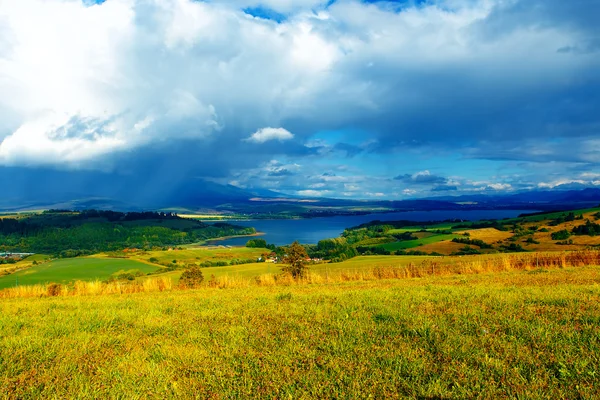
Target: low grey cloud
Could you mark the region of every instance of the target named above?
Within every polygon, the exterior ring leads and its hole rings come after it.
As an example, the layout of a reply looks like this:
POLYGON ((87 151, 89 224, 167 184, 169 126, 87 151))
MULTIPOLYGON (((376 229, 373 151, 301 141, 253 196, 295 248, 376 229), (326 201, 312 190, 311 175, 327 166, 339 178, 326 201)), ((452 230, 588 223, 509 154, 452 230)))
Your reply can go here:
POLYGON ((395 177, 394 180, 400 181, 406 184, 425 185, 443 185, 447 183, 448 179, 444 177, 432 174, 427 170, 421 171, 411 175, 407 174, 400 175, 395 177))
POLYGON ((279 177, 295 175, 292 172, 287 169, 283 168, 276 168, 268 173, 269 176, 274 177, 279 177))
POLYGON ((435 186, 430 190, 433 192, 440 192, 457 191, 458 189, 458 187, 454 185, 437 185, 439 186, 435 186))

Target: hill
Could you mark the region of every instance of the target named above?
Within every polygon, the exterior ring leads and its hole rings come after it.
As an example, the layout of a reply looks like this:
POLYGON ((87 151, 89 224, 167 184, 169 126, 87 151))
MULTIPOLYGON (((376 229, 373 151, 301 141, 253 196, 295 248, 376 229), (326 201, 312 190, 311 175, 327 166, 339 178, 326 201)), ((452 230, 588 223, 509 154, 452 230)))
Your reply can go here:
POLYGON ((375 221, 345 230, 337 244, 351 247, 359 254, 466 255, 489 253, 507 252, 580 250, 600 247, 600 226, 597 222, 600 218, 600 208, 589 208, 575 211, 525 214, 518 218, 502 220, 488 220, 472 222, 450 221, 439 222, 433 221, 416 222, 412 221, 375 221))

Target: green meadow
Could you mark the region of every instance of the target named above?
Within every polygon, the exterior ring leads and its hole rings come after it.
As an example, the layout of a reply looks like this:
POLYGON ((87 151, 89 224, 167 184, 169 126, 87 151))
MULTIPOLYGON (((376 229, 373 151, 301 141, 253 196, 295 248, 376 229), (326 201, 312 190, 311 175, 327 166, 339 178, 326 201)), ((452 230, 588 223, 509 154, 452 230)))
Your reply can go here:
POLYGON ((435 243, 442 241, 451 240, 460 237, 459 235, 447 234, 433 234, 433 235, 419 239, 395 242, 378 245, 386 250, 391 251, 403 250, 415 248, 423 245, 435 243))
POLYGON ((45 284, 51 282, 64 284, 79 280, 86 281, 107 279, 113 274, 122 270, 138 270, 144 273, 155 272, 159 267, 129 259, 96 258, 90 257, 81 258, 61 259, 38 265, 4 276, 0 276, 0 289, 11 287, 17 285, 28 285, 45 284))
POLYGON ((600 267, 584 267, 471 275, 282 286, 190 290, 119 295, 0 299, 0 398, 449 398, 522 398, 527 399, 572 398, 592 399, 600 397, 600 267))

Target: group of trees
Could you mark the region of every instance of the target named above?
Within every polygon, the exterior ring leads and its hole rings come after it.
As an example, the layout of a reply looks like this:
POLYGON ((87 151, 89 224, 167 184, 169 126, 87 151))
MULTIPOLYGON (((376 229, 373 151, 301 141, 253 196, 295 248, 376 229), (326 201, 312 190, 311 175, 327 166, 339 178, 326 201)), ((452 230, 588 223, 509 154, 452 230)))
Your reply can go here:
POLYGON ((595 236, 600 235, 600 224, 594 223, 589 220, 587 220, 585 224, 577 226, 578 227, 573 228, 572 233, 576 235, 582 235, 595 236))
POLYGON ((570 212, 566 214, 562 214, 558 217, 551 221, 550 221, 549 225, 552 226, 557 226, 562 224, 566 222, 571 222, 576 220, 580 220, 584 219, 582 214, 577 215, 573 212, 570 212))
MULTIPOLYGON (((452 242, 469 245, 473 245, 477 246, 481 249, 491 249, 494 247, 493 246, 479 239, 472 239, 468 237, 463 237, 465 238, 456 238, 452 239, 452 242)), ((474 253, 469 253, 472 254, 474 253)))

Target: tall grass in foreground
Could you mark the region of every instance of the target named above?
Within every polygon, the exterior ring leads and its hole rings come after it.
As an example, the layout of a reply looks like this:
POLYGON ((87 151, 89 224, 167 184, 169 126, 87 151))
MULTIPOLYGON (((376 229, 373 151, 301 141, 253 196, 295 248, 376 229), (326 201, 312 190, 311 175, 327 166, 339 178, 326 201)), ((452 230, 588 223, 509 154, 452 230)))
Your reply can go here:
MULTIPOLYGON (((288 275, 264 274, 252 279, 235 276, 211 277, 205 280, 201 287, 208 288, 240 288, 254 286, 283 286, 312 284, 335 283, 347 281, 368 281, 372 280, 422 278, 429 276, 441 276, 488 273, 518 270, 546 269, 600 265, 600 251, 591 250, 572 252, 522 253, 496 255, 482 255, 459 257, 426 258, 420 263, 413 263, 403 266, 384 266, 370 267, 367 263, 363 266, 349 270, 321 273, 310 272, 300 279, 294 279, 288 275)), ((72 296, 160 292, 183 288, 176 286, 169 277, 158 276, 138 282, 109 282, 93 281, 89 282, 77 281, 71 286, 55 284, 28 286, 21 286, 0 291, 0 298, 59 296, 72 296)), ((210 274, 210 268, 205 268, 205 274, 210 274)))
POLYGON ((94 295, 127 294, 145 292, 159 292, 173 289, 173 283, 171 279, 167 277, 154 277, 141 282, 124 282, 116 281, 112 282, 94 281, 77 281, 71 286, 63 285, 52 283, 45 285, 18 286, 0 291, 0 298, 29 297, 36 297, 75 296, 94 295))

